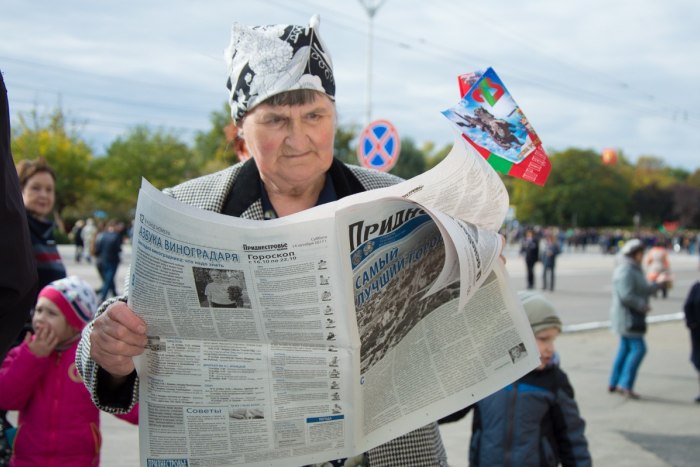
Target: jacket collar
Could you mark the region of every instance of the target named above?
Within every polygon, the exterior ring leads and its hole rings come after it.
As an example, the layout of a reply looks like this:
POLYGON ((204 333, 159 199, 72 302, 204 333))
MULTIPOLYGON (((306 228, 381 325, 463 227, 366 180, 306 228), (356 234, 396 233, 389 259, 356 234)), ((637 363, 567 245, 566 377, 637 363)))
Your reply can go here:
MULTIPOLYGON (((242 166, 234 182, 225 199, 221 213, 232 216, 238 217, 262 198, 261 188, 262 184, 257 166, 254 159, 250 158, 242 166)), ((331 178, 338 199, 357 193, 365 191, 363 186, 347 166, 338 160, 334 158, 328 172, 331 178)))

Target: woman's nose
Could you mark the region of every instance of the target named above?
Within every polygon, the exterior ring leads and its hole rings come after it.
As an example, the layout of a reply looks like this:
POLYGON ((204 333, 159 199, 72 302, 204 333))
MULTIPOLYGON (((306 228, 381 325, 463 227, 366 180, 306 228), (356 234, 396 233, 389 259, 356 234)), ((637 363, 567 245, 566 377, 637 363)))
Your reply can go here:
POLYGON ((307 135, 304 127, 300 121, 292 119, 288 126, 288 133, 286 139, 288 145, 293 148, 300 148, 307 143, 307 135))

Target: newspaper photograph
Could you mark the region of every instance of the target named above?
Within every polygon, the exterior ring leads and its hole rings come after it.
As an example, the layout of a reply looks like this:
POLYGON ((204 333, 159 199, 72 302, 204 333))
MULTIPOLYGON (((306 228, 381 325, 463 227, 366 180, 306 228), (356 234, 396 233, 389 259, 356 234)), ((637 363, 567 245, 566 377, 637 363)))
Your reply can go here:
POLYGON ((142 465, 233 466, 237 465, 272 466, 304 465, 357 455, 469 405, 524 375, 539 364, 539 355, 527 320, 498 259, 502 245, 498 231, 507 210, 507 194, 499 178, 460 137, 449 156, 431 171, 389 188, 354 195, 294 215, 267 221, 252 221, 200 210, 177 201, 144 182, 138 200, 129 284, 129 306, 148 323, 148 350, 135 359, 139 378, 140 418, 140 456, 142 465))

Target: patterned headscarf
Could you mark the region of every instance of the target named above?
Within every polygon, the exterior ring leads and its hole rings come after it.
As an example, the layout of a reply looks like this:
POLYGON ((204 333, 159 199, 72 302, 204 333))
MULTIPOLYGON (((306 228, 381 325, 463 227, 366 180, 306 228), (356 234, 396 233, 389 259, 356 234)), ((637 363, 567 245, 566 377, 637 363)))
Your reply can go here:
POLYGON ((230 45, 225 53, 228 66, 228 78, 227 85, 232 118, 237 123, 254 107, 273 95, 296 89, 309 89, 323 92, 334 100, 335 86, 331 58, 318 32, 320 21, 318 14, 310 18, 308 27, 292 25, 275 25, 250 27, 238 24, 233 25, 230 45))

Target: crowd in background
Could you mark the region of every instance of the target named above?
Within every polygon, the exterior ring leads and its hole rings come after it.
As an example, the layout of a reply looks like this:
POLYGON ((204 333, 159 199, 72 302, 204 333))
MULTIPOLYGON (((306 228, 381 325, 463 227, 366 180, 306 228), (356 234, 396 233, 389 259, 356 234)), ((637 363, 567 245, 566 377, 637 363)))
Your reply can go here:
POLYGON ((637 229, 607 228, 563 228, 555 226, 531 226, 523 224, 512 224, 503 228, 502 232, 506 237, 509 244, 520 244, 525 236, 528 230, 532 230, 537 238, 544 239, 551 235, 557 240, 562 252, 587 252, 597 248, 603 254, 617 254, 623 243, 632 238, 637 238, 643 241, 647 247, 651 247, 662 241, 668 243, 666 247, 676 253, 683 253, 693 254, 700 253, 700 232, 690 231, 683 231, 669 232, 645 227, 637 229))

